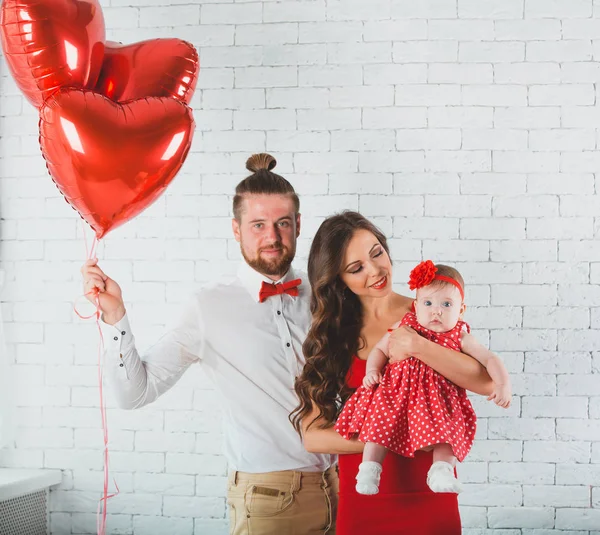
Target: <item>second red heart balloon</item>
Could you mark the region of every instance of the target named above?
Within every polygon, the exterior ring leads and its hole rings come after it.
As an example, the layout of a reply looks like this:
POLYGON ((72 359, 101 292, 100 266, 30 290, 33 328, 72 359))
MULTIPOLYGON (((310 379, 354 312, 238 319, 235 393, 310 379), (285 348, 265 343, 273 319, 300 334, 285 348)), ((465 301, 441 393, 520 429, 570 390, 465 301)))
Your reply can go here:
POLYGON ((95 91, 103 94, 117 103, 147 97, 171 97, 189 104, 195 91, 199 68, 198 53, 192 45, 179 39, 155 39, 127 45, 106 42, 105 55, 100 75, 95 91))
POLYGON ((103 60, 105 32, 102 10, 97 0, 4 0, 0 13, 0 34, 7 63, 16 83, 29 101, 37 107, 41 106, 46 98, 62 87, 71 86, 90 89, 95 86, 103 60))
POLYGON ((161 195, 180 169, 190 148, 194 130, 194 123, 191 110, 183 103, 171 98, 149 98, 118 104, 97 93, 73 89, 64 89, 50 97, 40 111, 40 145, 52 178, 67 201, 94 230, 98 240, 111 230, 138 215, 161 195))

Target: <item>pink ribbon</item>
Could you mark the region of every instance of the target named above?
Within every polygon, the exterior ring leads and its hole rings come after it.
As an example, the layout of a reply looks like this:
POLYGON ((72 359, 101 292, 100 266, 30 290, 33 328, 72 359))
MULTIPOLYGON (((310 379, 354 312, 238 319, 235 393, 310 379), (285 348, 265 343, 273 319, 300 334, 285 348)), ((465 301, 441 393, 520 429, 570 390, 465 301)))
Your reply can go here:
MULTIPOLYGON (((103 367, 102 358, 104 347, 104 341, 100 324, 101 312, 99 294, 98 288, 94 288, 89 294, 85 294, 84 297, 88 295, 94 296, 94 303, 96 307, 96 311, 92 314, 88 316, 81 315, 77 309, 77 299, 74 305, 74 311, 78 317, 84 320, 95 318, 100 338, 97 357, 100 406, 104 448, 103 451, 104 470, 103 487, 103 492, 98 504, 97 513, 97 535, 106 535, 106 525, 107 505, 108 499, 118 495, 120 491, 116 482, 113 477, 113 482, 117 491, 112 494, 108 494, 109 475, 108 428, 103 388, 103 367)), ((95 236, 91 248, 89 250, 84 226, 84 238, 87 260, 95 258, 96 249, 98 241, 95 236)))

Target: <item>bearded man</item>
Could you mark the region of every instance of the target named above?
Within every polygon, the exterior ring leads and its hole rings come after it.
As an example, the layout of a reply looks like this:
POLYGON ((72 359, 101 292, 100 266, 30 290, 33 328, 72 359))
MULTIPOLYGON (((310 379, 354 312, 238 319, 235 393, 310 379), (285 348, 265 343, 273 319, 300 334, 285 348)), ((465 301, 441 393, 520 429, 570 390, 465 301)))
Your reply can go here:
POLYGON ((190 299, 179 320, 160 340, 141 357, 137 351, 119 285, 105 274, 94 259, 82 267, 84 289, 89 300, 94 302, 98 294, 106 349, 105 366, 120 408, 135 409, 151 403, 175 384, 191 364, 200 363, 220 394, 224 418, 224 453, 229 463, 228 499, 232 535, 258 534, 263 535, 334 533, 338 482, 334 462, 335 456, 307 452, 289 420, 289 414, 298 404, 293 383, 304 367, 302 347, 310 326, 310 289, 306 275, 292 269, 301 223, 298 195, 286 179, 272 172, 277 162, 271 155, 257 154, 248 159, 246 167, 252 174, 237 185, 233 205, 232 233, 240 245, 243 259, 235 276, 221 280, 199 290, 190 299))

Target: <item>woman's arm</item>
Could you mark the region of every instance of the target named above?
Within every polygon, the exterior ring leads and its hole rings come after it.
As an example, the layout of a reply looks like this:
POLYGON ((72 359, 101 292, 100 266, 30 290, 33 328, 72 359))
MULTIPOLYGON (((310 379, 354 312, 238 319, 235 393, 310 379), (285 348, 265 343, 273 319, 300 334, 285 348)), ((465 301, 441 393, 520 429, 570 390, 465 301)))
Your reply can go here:
POLYGON ((411 356, 417 358, 457 385, 475 393, 488 396, 493 392, 493 383, 485 368, 473 358, 457 351, 445 348, 421 336, 408 326, 402 326, 391 333, 389 349, 392 361, 402 360, 411 356))
POLYGON ((313 412, 302 422, 303 440, 305 449, 309 452, 314 453, 341 454, 358 453, 362 453, 364 447, 363 443, 357 440, 347 440, 340 436, 332 426, 325 428, 319 428, 320 421, 317 419, 309 428, 308 424, 318 415, 318 410, 313 408, 313 412))

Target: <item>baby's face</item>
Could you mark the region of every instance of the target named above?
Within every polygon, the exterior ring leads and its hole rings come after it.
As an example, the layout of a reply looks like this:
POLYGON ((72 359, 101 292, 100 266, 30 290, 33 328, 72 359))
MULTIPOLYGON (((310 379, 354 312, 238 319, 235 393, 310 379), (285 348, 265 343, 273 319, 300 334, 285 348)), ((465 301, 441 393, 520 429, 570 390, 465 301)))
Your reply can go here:
POLYGON ((420 324, 432 331, 441 333, 449 331, 456 326, 457 322, 461 319, 466 307, 462 301, 458 288, 451 284, 444 284, 440 285, 430 285, 417 290, 415 305, 417 319, 420 324))

